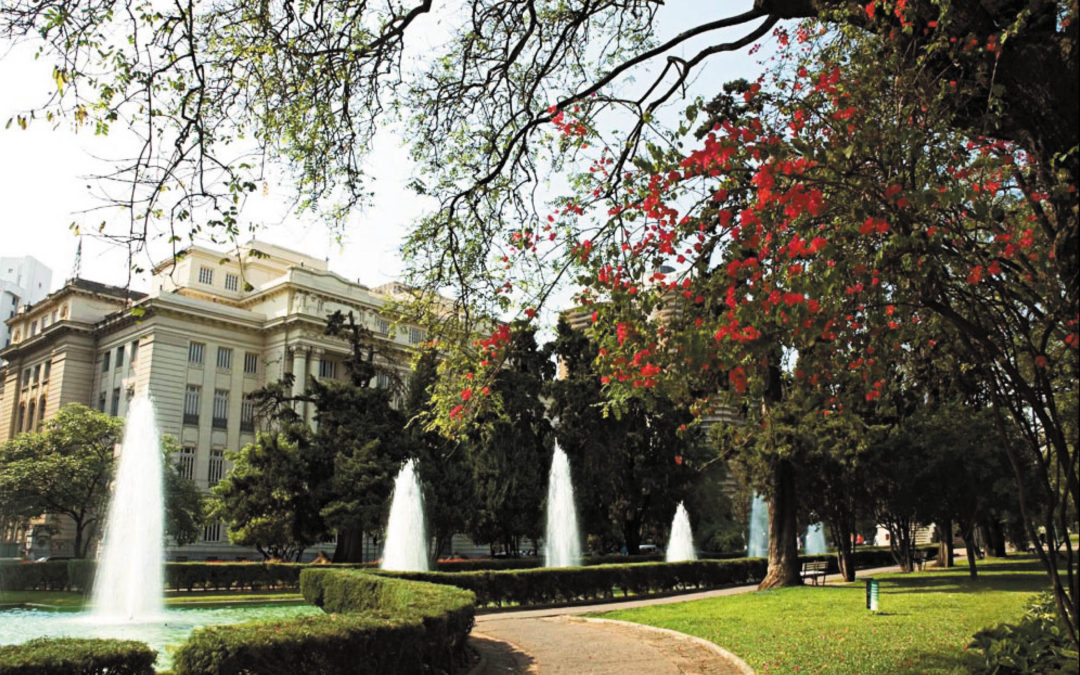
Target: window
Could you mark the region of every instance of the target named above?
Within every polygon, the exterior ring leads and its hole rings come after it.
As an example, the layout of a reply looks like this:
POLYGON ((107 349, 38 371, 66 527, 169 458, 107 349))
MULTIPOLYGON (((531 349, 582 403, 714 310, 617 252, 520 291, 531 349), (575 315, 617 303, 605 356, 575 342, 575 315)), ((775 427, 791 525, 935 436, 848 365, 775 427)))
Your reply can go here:
POLYGON ((43 422, 46 410, 46 400, 45 396, 41 396, 38 403, 38 414, 37 427, 40 429, 43 422))
POLYGON ((223 523, 219 522, 207 525, 204 527, 203 540, 205 542, 218 542, 222 540, 223 523))
POLYGON ((51 361, 46 361, 44 364, 43 381, 48 382, 51 372, 51 361))
POLYGON ((120 392, 120 387, 115 387, 112 392, 111 409, 110 415, 114 416, 118 416, 119 412, 120 392))
POLYGON ((213 281, 213 270, 210 268, 205 266, 201 266, 199 270, 198 281, 203 284, 212 285, 213 281))
POLYGON ((241 431, 254 431, 254 421, 255 405, 252 400, 245 398, 242 403, 240 427, 241 431))
POLYGON ((111 352, 105 352, 103 356, 102 368, 102 372, 108 372, 110 364, 110 358, 111 352))
POLYGON ((376 332, 384 335, 389 334, 390 327, 390 323, 388 320, 381 318, 376 318, 376 332))
POLYGON ((122 369, 124 361, 124 346, 122 345, 117 347, 116 354, 116 359, 115 363, 114 368, 118 370, 122 369))
POLYGON ((233 291, 237 291, 239 287, 239 277, 235 274, 230 273, 226 273, 224 285, 226 290, 233 291))
POLYGON ((139 344, 139 342, 137 339, 131 343, 130 358, 130 362, 133 368, 136 362, 139 344))
POLYGON ((212 449, 210 452, 208 474, 208 485, 211 487, 217 484, 223 476, 224 470, 224 463, 223 450, 219 449, 212 449))
POLYGON ((320 360, 319 375, 322 378, 328 378, 332 379, 336 377, 336 362, 325 358, 320 360))
POLYGON ((196 451, 194 447, 190 446, 185 446, 179 451, 177 459, 177 470, 180 476, 189 479, 193 479, 194 475, 195 461, 195 457, 196 451))
POLYGON ((105 392, 101 392, 99 396, 98 405, 98 410, 101 412, 105 412, 106 409, 107 395, 105 392))
POLYGON ((24 388, 29 386, 31 379, 31 375, 32 371, 29 367, 23 371, 23 375, 21 385, 24 388))
POLYGON ((29 334, 32 336, 36 335, 38 331, 38 324, 36 320, 32 322, 31 322, 29 334))
POLYGON ((389 389, 391 382, 391 380, 389 375, 385 373, 378 373, 375 377, 375 387, 382 389, 389 389))
POLYGON ((201 365, 203 363, 205 344, 198 342, 191 342, 189 345, 189 363, 201 365))
POLYGON ((38 364, 33 367, 33 371, 32 382, 36 384, 40 381, 41 369, 41 364, 38 364))
POLYGON ((244 373, 249 374, 254 374, 257 372, 258 354, 249 352, 246 352, 244 356, 244 373))
POLYGON ((227 428, 229 390, 216 389, 214 393, 212 426, 216 428, 227 428))
POLYGON ((17 419, 14 431, 17 432, 22 431, 23 426, 25 417, 26 409, 26 403, 21 403, 18 412, 17 419))
POLYGON ((184 424, 197 425, 199 420, 199 414, 201 394, 201 386, 188 384, 186 389, 183 420, 184 424))
POLYGON ((422 329, 414 327, 410 327, 409 332, 409 338, 410 344, 417 344, 423 342, 426 338, 426 332, 422 329))
POLYGON ((25 430, 27 431, 31 431, 33 426, 35 415, 35 402, 32 400, 29 405, 28 413, 25 430))
POLYGON ((217 347, 217 369, 227 370, 231 369, 232 354, 233 352, 232 348, 224 347, 217 347))

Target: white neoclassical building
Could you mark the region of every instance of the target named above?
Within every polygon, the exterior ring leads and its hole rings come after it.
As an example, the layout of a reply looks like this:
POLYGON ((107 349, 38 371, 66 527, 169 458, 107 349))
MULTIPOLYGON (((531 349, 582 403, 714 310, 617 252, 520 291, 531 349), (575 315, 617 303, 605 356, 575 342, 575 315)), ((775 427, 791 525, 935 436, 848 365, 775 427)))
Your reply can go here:
MULTIPOLYGON (((326 262, 288 249, 253 241, 230 253, 195 246, 187 249, 176 263, 171 259, 154 268, 150 293, 142 294, 81 279, 70 280, 60 289, 7 319, 12 341, 0 355, 0 443, 23 431, 36 430, 63 405, 74 401, 122 417, 132 396, 150 391, 155 401, 159 428, 180 441, 179 469, 205 491, 219 480, 228 469, 224 453, 254 441, 253 407, 246 394, 291 372, 295 387, 299 391, 308 378, 343 378, 348 343, 323 335, 327 315, 339 310, 350 312, 382 342, 381 358, 406 376, 415 346, 427 339, 421 328, 396 325, 389 305, 407 290, 395 283, 372 289, 329 271, 326 262)), ((252 554, 229 544, 222 526, 210 526, 199 543, 169 550, 171 557, 232 559, 252 554)), ((25 534, 33 555, 71 555, 70 532, 56 519, 25 534)), ((300 410, 310 420, 314 410, 300 410)))

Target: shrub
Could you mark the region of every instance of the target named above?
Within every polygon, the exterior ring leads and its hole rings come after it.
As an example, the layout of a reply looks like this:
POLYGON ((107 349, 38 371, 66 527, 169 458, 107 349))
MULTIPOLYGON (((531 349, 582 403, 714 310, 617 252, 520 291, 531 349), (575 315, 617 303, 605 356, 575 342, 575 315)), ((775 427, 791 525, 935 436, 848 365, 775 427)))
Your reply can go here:
POLYGON ((360 663, 363 671, 404 673, 452 670, 462 651, 474 618, 474 596, 459 589, 375 576, 364 572, 344 569, 310 568, 301 574, 301 586, 307 600, 332 614, 274 623, 253 623, 200 629, 176 652, 175 673, 235 673, 248 672, 273 674, 320 673, 356 673, 360 663))
POLYGON ((69 587, 67 561, 49 561, 45 562, 0 562, 0 590, 13 591, 38 590, 63 590, 69 587))
POLYGON ((1043 593, 1031 602, 1023 619, 1015 624, 1003 624, 977 632, 969 647, 983 652, 984 663, 982 673, 1056 673, 1075 672, 1080 655, 1070 640, 1066 629, 1057 614, 1054 599, 1049 593, 1043 593))
POLYGON ((74 672, 83 675, 109 674, 114 675, 138 675, 153 674, 156 652, 142 642, 119 640, 62 638, 54 639, 41 638, 18 645, 0 646, 0 675, 69 675, 74 672))

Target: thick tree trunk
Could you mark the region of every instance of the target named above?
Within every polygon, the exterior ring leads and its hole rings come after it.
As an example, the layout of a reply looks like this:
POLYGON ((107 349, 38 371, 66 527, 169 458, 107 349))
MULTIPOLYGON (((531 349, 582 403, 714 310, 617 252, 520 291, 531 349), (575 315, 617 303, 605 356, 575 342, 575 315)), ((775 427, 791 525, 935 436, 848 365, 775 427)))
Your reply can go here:
POLYGON ((774 491, 769 503, 769 513, 770 529, 769 536, 768 569, 765 577, 758 589, 786 586, 801 585, 800 568, 797 545, 798 534, 796 512, 797 504, 796 485, 793 467, 787 461, 779 461, 774 470, 774 491))
POLYGON ((938 531, 939 547, 937 559, 935 566, 949 568, 954 567, 954 552, 951 520, 943 520, 935 524, 938 531))
POLYGON ((363 562, 363 549, 364 533, 362 529, 348 529, 350 530, 339 531, 332 561, 336 563, 345 562, 363 562))
POLYGON ((1004 529, 1000 520, 993 518, 987 518, 982 525, 985 542, 987 549, 987 555, 1000 558, 1007 557, 1006 545, 1004 533, 1004 529))

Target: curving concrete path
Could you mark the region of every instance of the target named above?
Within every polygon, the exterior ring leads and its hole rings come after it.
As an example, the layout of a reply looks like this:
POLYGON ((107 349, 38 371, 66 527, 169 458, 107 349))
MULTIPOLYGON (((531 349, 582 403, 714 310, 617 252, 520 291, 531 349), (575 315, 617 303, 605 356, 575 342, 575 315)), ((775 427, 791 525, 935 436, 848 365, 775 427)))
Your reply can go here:
MULTIPOLYGON (((756 584, 655 598, 601 604, 526 610, 494 611, 478 614, 469 644, 481 655, 481 660, 468 675, 544 674, 631 675, 703 674, 708 675, 752 675, 753 670, 737 656, 708 641, 674 631, 625 622, 582 617, 577 615, 660 604, 667 604, 756 591, 756 584)), ((896 571, 895 566, 860 571, 861 577, 887 571, 896 571)))

